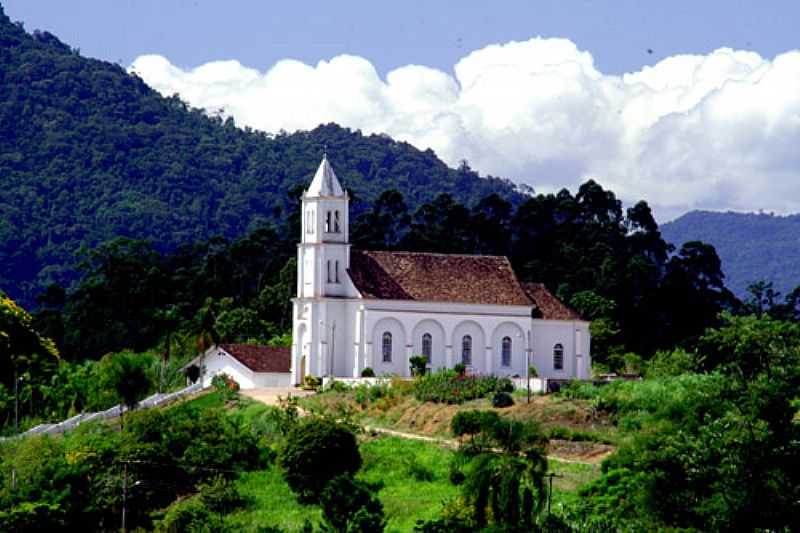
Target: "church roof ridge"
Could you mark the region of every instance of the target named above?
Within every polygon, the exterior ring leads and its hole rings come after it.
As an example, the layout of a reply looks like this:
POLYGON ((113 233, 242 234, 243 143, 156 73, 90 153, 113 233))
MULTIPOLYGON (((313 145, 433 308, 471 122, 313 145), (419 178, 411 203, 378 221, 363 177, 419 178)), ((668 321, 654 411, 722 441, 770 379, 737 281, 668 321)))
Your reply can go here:
POLYGON ((508 257, 504 255, 478 254, 455 253, 437 252, 427 252, 403 250, 376 250, 354 249, 353 251, 372 254, 373 253, 399 254, 408 255, 415 255, 436 256, 451 257, 474 258, 483 258, 502 259, 508 261, 508 257))
POLYGON ((322 160, 308 188, 305 192, 305 196, 310 197, 333 196, 345 196, 344 190, 336 175, 334 170, 327 157, 327 153, 324 153, 322 160))

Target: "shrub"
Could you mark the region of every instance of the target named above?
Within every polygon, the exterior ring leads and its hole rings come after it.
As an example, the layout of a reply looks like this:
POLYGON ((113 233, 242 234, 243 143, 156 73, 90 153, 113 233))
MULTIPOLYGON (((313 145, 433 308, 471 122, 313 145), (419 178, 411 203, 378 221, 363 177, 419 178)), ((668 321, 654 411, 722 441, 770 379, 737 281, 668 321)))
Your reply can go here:
POLYGON ((458 363, 454 365, 453 369, 457 374, 462 376, 466 374, 466 365, 463 363, 458 363))
POLYGON ((415 382, 414 389, 415 397, 421 401, 428 401, 440 403, 459 404, 471 400, 484 397, 496 392, 513 392, 513 383, 507 378, 500 378, 493 376, 467 376, 459 373, 455 370, 446 370, 446 369, 422 376, 415 382))
POLYGON ((361 377, 375 377, 375 373, 373 369, 371 367, 367 367, 363 369, 361 373, 361 377))
POLYGON ((350 387, 344 382, 335 380, 336 379, 331 379, 328 384, 324 389, 324 391, 337 392, 341 393, 350 391, 350 387))
POLYGON ((330 419, 304 418, 287 434, 287 441, 279 456, 279 461, 284 470, 284 477, 301 502, 310 503, 318 501, 325 486, 335 477, 342 474, 353 474, 361 467, 361 458, 355 436, 350 430, 330 419))
POLYGON ((175 533, 192 532, 223 531, 224 525, 221 516, 213 512, 196 497, 187 499, 178 501, 169 506, 162 518, 154 523, 154 530, 158 533, 175 533))
POLYGON ((412 455, 413 456, 408 456, 403 459, 404 468, 409 477, 417 481, 428 482, 434 480, 434 472, 428 467, 419 461, 417 457, 412 455))
POLYGON ((530 367, 529 365, 529 377, 532 378, 536 378, 539 376, 537 368, 535 366, 531 365, 530 367))
POLYGON ((325 521, 332 531, 341 532, 375 533, 382 532, 385 526, 385 520, 382 503, 372 494, 377 488, 362 481, 354 479, 350 474, 342 474, 332 479, 323 490, 320 496, 320 503, 325 521))
POLYGON ((418 355, 412 357, 409 359, 410 365, 410 371, 412 376, 421 376, 425 374, 427 369, 427 357, 418 355))
POLYGON ((219 391, 223 396, 224 399, 229 400, 233 398, 240 389, 238 382, 228 374, 224 373, 219 373, 213 377, 211 383, 215 390, 219 391))
POLYGON ((244 501, 235 484, 221 476, 218 476, 209 483, 200 485, 200 498, 203 504, 211 511, 222 514, 227 514, 243 505, 244 501))
POLYGON ((513 406, 514 402, 510 394, 506 392, 496 392, 492 397, 491 402, 494 408, 503 408, 513 406))
POLYGON ((563 386, 558 390, 558 395, 570 399, 576 399, 591 400, 597 398, 600 394, 600 389, 591 383, 575 380, 574 380, 563 386))
POLYGON ((388 383, 376 383, 371 385, 365 383, 357 385, 354 389, 354 399, 362 408, 383 398, 390 398, 394 396, 394 390, 388 383))
POLYGON ((321 378, 315 376, 309 375, 305 375, 303 382, 303 388, 309 390, 317 390, 321 386, 322 382, 321 378))

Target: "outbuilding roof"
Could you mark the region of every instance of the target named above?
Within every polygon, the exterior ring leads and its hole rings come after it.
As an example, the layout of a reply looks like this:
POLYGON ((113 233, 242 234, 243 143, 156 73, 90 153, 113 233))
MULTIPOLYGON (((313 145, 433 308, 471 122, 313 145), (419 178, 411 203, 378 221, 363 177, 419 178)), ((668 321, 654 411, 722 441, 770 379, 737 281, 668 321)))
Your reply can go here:
POLYGON ((348 273, 362 297, 373 299, 406 300, 459 303, 528 306, 531 302, 515 275, 507 258, 499 256, 467 255, 407 252, 366 251, 352 250, 348 273))
POLYGON ((525 291, 536 307, 541 318, 548 320, 582 320, 579 314, 556 298, 546 287, 543 283, 527 283, 521 283, 525 291))
POLYGON ((275 347, 260 345, 238 344, 223 344, 218 347, 236 359, 253 372, 268 373, 287 373, 291 371, 291 361, 290 348, 286 347, 275 347))

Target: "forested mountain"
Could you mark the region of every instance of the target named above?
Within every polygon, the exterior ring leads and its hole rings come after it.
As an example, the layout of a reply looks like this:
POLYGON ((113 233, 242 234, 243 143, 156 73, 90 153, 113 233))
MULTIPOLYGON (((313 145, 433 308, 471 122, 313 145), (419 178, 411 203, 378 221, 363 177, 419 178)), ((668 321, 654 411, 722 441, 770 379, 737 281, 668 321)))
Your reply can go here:
POLYGON ((727 287, 740 297, 744 297, 749 284, 762 280, 773 282, 774 289, 785 295, 800 285, 800 215, 778 216, 767 214, 724 212, 692 211, 661 227, 665 239, 676 245, 695 239, 714 245, 721 260, 727 287))
POLYGON ((216 236, 232 240, 271 223, 281 233, 289 226, 301 186, 307 184, 327 144, 329 156, 345 186, 352 192, 354 215, 366 209, 384 189, 397 189, 413 209, 444 191, 468 206, 494 191, 518 204, 513 184, 504 180, 480 177, 465 165, 459 170, 449 168, 430 151, 421 151, 383 136, 367 136, 333 125, 321 126, 312 131, 274 136, 236 127, 233 123, 188 107, 176 97, 166 99, 117 65, 83 57, 50 33, 38 31, 29 34, 8 19, 0 7, 0 242, 0 287, 24 304, 32 304, 34 294, 52 282, 68 286, 75 278, 76 252, 118 236, 152 241, 161 252, 216 236))
MULTIPOLYGON (((325 144, 335 169, 352 196, 353 245, 360 248, 505 255, 522 280, 542 282, 593 323, 593 360, 619 370, 628 351, 648 357, 658 349, 695 341, 705 328, 716 323, 719 312, 738 305, 724 286, 715 249, 700 242, 690 242, 671 253, 645 201, 625 211, 614 193, 589 180, 574 193, 564 190, 548 195, 521 195, 509 181, 481 178, 466 165, 451 170, 433 154, 381 136, 364 136, 332 124, 307 132, 273 136, 245 129, 186 107, 178 98, 164 98, 116 65, 83 58, 46 31, 28 34, 0 13, 0 247, 0 287, 29 309, 37 297, 36 326, 55 341, 66 358, 79 361, 128 348, 143 350, 167 341, 176 330, 201 337, 266 340, 286 333, 294 270, 291 263, 299 230, 298 196, 318 165, 325 144)), ((785 311, 795 313, 800 296, 785 311)))

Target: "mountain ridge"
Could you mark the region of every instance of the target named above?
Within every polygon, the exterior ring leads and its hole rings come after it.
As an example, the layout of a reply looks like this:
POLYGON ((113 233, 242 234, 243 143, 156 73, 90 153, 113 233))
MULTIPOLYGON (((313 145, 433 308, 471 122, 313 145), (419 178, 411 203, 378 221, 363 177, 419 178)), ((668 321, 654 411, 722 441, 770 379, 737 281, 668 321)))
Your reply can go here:
POLYGON ((747 286, 751 283, 762 280, 773 282, 774 288, 785 295, 800 284, 800 214, 778 215, 763 213, 745 213, 730 211, 721 212, 694 210, 660 226, 664 239, 676 245, 693 240, 700 240, 714 246, 722 262, 722 267, 726 277, 726 285, 740 298, 747 297, 747 286))

